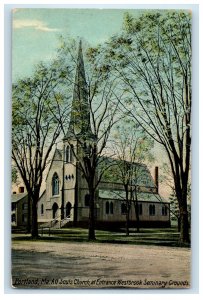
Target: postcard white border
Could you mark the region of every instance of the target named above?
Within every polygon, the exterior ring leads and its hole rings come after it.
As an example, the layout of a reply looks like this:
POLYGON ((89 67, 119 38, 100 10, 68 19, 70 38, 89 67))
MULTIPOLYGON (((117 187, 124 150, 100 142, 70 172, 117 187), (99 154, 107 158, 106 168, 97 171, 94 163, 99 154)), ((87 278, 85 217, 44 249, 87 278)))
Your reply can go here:
MULTIPOLYGON (((202 97, 202 91, 199 92, 199 69, 200 71, 199 63, 202 67, 202 59, 199 53, 203 53, 202 44, 199 45, 199 30, 203 25, 198 26, 199 20, 199 15, 202 16, 202 9, 200 1, 192 1, 193 5, 188 1, 158 1, 129 1, 127 5, 122 1, 110 1, 106 0, 100 1, 61 1, 58 3, 55 1, 49 1, 48 5, 46 1, 35 1, 35 4, 29 4, 29 1, 21 1, 20 5, 17 0, 12 1, 1 1, 1 14, 0 18, 2 23, 1 29, 2 33, 1 37, 4 36, 4 44, 2 39, 1 45, 4 45, 4 49, 1 49, 1 56, 2 62, 1 67, 4 62, 4 73, 1 74, 2 78, 1 83, 4 78, 4 98, 1 99, 0 117, 1 125, 1 141, 4 141, 4 148, 0 147, 0 165, 5 167, 1 167, 1 191, 4 191, 4 218, 0 217, 0 227, 4 229, 4 250, 2 264, 4 260, 4 286, 2 285, 3 279, 0 278, 1 285, 4 289, 4 294, 34 294, 53 294, 48 297, 55 297, 54 294, 70 294, 74 291, 54 290, 28 290, 30 291, 11 289, 9 285, 10 275, 10 207, 8 203, 10 200, 10 153, 11 149, 9 141, 10 141, 11 123, 10 121, 11 111, 11 27, 10 10, 15 7, 25 7, 34 8, 38 7, 53 8, 118 8, 122 9, 127 8, 145 8, 149 9, 168 8, 182 8, 187 9, 191 8, 193 11, 193 38, 194 42, 193 53, 193 99, 198 99, 193 102, 193 110, 192 161, 192 180, 193 184, 192 199, 201 199, 202 191, 199 197, 199 187, 201 190, 201 183, 199 184, 199 169, 203 161, 199 156, 199 152, 202 145, 202 138, 199 139, 199 131, 202 125, 202 117, 199 121, 199 111, 203 111, 201 101, 197 101, 202 97), (3 24, 3 9, 4 11, 4 27, 3 24), (198 12, 198 3, 200 9, 198 12)), ((193 287, 188 290, 127 290, 123 291, 121 290, 111 291, 112 296, 115 294, 143 294, 142 296, 146 297, 146 294, 194 294, 202 293, 199 284, 198 270, 202 263, 201 256, 199 259, 199 252, 202 253, 202 246, 199 242, 199 230, 201 227, 201 217, 199 221, 199 211, 202 211, 202 202, 196 200, 192 205, 192 216, 193 220, 192 229, 192 273, 193 287)), ((97 299, 101 294, 110 293, 105 290, 93 291, 77 290, 74 293, 86 294, 97 294, 97 299)), ((202 23, 201 17, 200 22, 202 23)))

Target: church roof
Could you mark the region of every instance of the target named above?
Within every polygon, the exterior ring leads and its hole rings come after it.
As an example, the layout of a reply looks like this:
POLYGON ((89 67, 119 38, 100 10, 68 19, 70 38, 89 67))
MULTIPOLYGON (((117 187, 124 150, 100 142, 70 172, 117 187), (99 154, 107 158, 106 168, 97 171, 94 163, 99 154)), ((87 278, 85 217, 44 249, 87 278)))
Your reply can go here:
POLYGON ((87 134, 87 137, 92 134, 90 122, 90 111, 88 99, 88 92, 85 71, 83 56, 82 49, 82 43, 80 40, 78 51, 77 63, 75 77, 73 93, 73 97, 72 104, 70 120, 68 132, 66 134, 64 138, 69 138, 81 133, 83 137, 87 134))
MULTIPOLYGON (((142 163, 132 162, 126 162, 130 165, 135 167, 135 171, 137 175, 135 176, 136 184, 141 186, 154 187, 155 187, 155 184, 147 165, 146 165, 142 163)), ((102 178, 102 181, 106 181, 114 183, 122 183, 121 180, 115 180, 116 175, 116 172, 119 172, 119 170, 118 166, 119 162, 125 162, 123 161, 115 158, 109 157, 101 157, 100 160, 98 167, 98 170, 106 167, 104 166, 107 165, 113 165, 109 169, 108 179, 102 178)), ((121 176, 117 176, 118 178, 121 176)))
POLYGON ((24 198, 27 196, 27 193, 20 193, 18 194, 12 194, 11 197, 11 202, 14 203, 15 203, 24 198))
MULTIPOLYGON (((106 199, 112 199, 121 200, 121 201, 126 199, 125 191, 111 190, 99 190, 99 198, 106 199)), ((138 199, 138 201, 149 202, 159 202, 163 203, 166 202, 164 198, 162 198, 159 194, 153 193, 149 193, 139 192, 141 193, 137 193, 138 199)))
POLYGON ((59 160, 60 160, 62 164, 62 150, 56 148, 55 150, 50 164, 49 167, 48 171, 46 175, 45 182, 47 179, 47 175, 48 177, 49 172, 54 161, 59 160), (57 157, 58 155, 58 159, 57 157))
POLYGON ((60 158, 62 158, 62 150, 60 149, 56 149, 55 151, 55 155, 59 155, 60 158))

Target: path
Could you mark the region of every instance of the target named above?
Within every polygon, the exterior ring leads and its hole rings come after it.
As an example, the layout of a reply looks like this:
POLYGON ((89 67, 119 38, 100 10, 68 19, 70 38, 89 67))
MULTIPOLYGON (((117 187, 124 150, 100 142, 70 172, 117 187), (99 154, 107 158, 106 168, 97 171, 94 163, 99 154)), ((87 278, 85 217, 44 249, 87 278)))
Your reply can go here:
POLYGON ((152 246, 126 245, 114 244, 63 242, 58 243, 54 242, 45 242, 41 241, 37 242, 25 241, 18 242, 14 241, 12 247, 13 283, 14 287, 27 288, 31 287, 40 288, 99 288, 103 287, 110 288, 124 288, 128 287, 135 288, 188 288, 190 283, 190 249, 184 248, 179 248, 152 246))

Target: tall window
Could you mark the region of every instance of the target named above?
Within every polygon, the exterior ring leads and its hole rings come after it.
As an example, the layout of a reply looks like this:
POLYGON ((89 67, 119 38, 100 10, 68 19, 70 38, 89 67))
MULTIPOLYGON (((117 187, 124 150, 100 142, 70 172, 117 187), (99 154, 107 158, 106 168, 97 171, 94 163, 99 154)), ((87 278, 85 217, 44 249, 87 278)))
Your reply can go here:
POLYGON ((65 155, 65 159, 66 163, 70 163, 68 162, 72 163, 73 161, 73 145, 68 145, 66 148, 65 155))
POLYGON ((150 204, 149 207, 149 215, 151 216, 155 215, 155 205, 154 204, 150 204))
POLYGON ((113 202, 110 202, 110 214, 113 214, 113 202))
POLYGON ((44 213, 44 206, 45 205, 41 204, 41 215, 45 214, 44 213))
POLYGON ((27 203, 23 203, 22 206, 22 210, 27 210, 28 208, 28 204, 27 203))
POLYGON ((109 214, 109 202, 107 200, 106 205, 106 214, 109 214))
POLYGON ((58 195, 59 193, 59 179, 57 173, 54 173, 52 180, 52 195, 58 195))
POLYGON ((162 214, 163 216, 167 216, 167 207, 168 206, 164 205, 162 207, 162 214))
POLYGON ((122 203, 121 206, 121 214, 126 214, 127 212, 127 207, 125 203, 122 203))
POLYGON ((138 204, 138 214, 141 215, 142 215, 142 204, 140 204, 142 203, 138 204))

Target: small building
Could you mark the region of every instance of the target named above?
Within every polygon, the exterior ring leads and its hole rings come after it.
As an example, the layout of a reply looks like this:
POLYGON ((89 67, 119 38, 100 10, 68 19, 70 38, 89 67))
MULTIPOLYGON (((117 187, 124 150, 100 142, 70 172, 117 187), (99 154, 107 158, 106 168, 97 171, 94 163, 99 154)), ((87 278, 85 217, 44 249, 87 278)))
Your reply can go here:
POLYGON ((25 227, 27 226, 28 218, 28 194, 23 192, 24 193, 18 193, 12 194, 11 199, 11 221, 12 227, 25 227))

